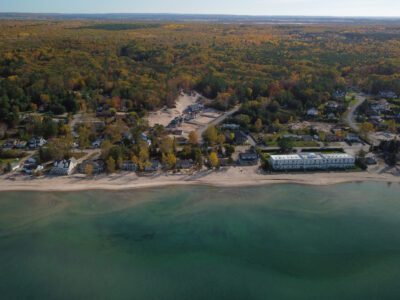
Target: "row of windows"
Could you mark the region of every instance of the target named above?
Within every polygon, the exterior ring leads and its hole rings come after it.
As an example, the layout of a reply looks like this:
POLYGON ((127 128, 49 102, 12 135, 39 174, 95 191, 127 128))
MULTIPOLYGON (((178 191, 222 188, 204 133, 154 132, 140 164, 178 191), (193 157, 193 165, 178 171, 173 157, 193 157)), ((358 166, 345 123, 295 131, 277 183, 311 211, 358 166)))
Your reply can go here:
POLYGON ((274 164, 316 164, 321 164, 340 163, 354 163, 354 160, 352 159, 337 159, 333 160, 315 160, 311 161, 291 160, 273 161, 274 164))

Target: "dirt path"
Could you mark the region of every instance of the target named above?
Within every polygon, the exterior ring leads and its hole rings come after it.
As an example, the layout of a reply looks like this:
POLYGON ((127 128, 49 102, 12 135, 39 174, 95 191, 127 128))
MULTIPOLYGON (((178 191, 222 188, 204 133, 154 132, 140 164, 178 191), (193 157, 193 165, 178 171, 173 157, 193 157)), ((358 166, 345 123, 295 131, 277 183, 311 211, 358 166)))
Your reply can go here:
POLYGON ((345 121, 348 125, 351 128, 355 131, 358 132, 359 130, 359 126, 355 119, 355 113, 360 106, 366 101, 366 96, 363 94, 358 94, 357 93, 355 102, 349 106, 349 107, 345 114, 345 121))

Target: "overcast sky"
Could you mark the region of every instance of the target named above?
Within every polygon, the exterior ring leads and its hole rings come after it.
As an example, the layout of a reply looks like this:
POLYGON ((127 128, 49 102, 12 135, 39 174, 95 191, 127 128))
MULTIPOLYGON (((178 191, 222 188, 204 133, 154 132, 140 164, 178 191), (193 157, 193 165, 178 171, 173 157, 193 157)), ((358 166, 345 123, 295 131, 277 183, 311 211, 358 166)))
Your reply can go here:
POLYGON ((227 14, 250 15, 304 15, 308 16, 312 15, 323 16, 400 16, 400 0, 0 0, 0 12, 26 12, 67 13, 185 13, 208 14, 227 14))

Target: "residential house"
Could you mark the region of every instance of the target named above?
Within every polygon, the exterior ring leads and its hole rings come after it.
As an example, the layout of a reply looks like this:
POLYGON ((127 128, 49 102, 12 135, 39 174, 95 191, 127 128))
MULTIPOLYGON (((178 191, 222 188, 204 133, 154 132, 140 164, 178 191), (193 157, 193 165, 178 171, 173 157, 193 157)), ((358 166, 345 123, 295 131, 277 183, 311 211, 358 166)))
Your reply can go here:
POLYGON ((171 133, 172 135, 181 136, 183 135, 183 130, 179 129, 175 129, 171 131, 171 133))
POLYGON ((235 131, 234 132, 234 143, 237 145, 241 145, 246 144, 247 140, 248 142, 248 137, 243 131, 239 130, 235 131))
POLYGON ((145 167, 144 171, 149 173, 158 172, 161 168, 161 163, 157 160, 152 160, 149 165, 145 166, 145 167))
POLYGON ((228 123, 230 124, 222 124, 221 127, 223 129, 234 130, 238 130, 240 129, 240 125, 236 124, 228 123))
POLYGON ((50 172, 53 175, 58 175, 63 176, 72 174, 73 170, 76 168, 77 164, 77 162, 75 158, 69 158, 71 159, 66 159, 55 161, 53 167, 50 172))
POLYGON ((30 139, 28 143, 29 148, 34 149, 36 149, 44 146, 47 142, 43 137, 34 137, 30 139))
POLYGON ((350 133, 346 136, 345 140, 346 142, 351 143, 360 143, 362 142, 359 136, 355 134, 350 133))
POLYGON ((37 161, 33 159, 30 161, 26 161, 23 167, 23 172, 29 175, 34 174, 43 170, 45 168, 41 165, 39 165, 35 162, 37 161))
POLYGON ((326 105, 326 110, 329 112, 335 112, 339 109, 339 105, 338 102, 334 101, 329 101, 326 105))
POLYGON ((184 121, 184 117, 180 116, 175 117, 172 121, 171 121, 167 127, 168 128, 172 128, 179 127, 184 121))
POLYGON ((176 169, 192 169, 194 166, 195 165, 193 160, 191 159, 178 159, 176 163, 176 169))
POLYGON ((327 115, 327 119, 330 121, 334 121, 338 119, 334 113, 332 112, 327 115))
POLYGON ((105 171, 105 164, 103 160, 98 159, 96 160, 87 160, 82 163, 78 166, 78 172, 84 174, 86 173, 87 167, 89 165, 91 165, 93 174, 99 174, 105 171))
POLYGON ((17 141, 17 143, 15 145, 16 148, 19 149, 25 149, 27 146, 27 142, 25 141, 17 141))
POLYGON ((337 100, 341 100, 345 98, 346 94, 346 91, 341 90, 337 90, 332 93, 332 97, 337 100))
POLYGON ((131 132, 127 131, 126 131, 122 134, 122 138, 125 140, 127 140, 131 142, 133 141, 133 134, 131 132))
POLYGON ((234 165, 234 162, 231 157, 218 157, 219 161, 219 163, 221 167, 234 165))
POLYGON ((11 171, 15 171, 21 168, 21 164, 18 160, 18 162, 12 162, 11 165, 11 171))
POLYGON ((390 104, 387 100, 383 99, 380 100, 371 104, 371 110, 379 114, 390 110, 390 104))
POLYGON ((196 104, 189 105, 185 111, 185 112, 192 113, 198 113, 202 111, 203 109, 204 111, 204 105, 199 103, 194 103, 196 104))
POLYGON ((3 149, 13 149, 15 146, 17 142, 16 140, 7 140, 2 146, 3 149))
POLYGON ((294 134, 285 134, 281 137, 284 139, 289 140, 298 141, 302 140, 302 137, 300 135, 294 134))
POLYGON ((372 156, 368 156, 367 158, 366 156, 364 161, 366 165, 377 165, 378 162, 377 162, 376 158, 372 156))
POLYGON ((301 140, 305 142, 309 142, 314 141, 314 137, 310 135, 301 135, 301 140))
POLYGON ((343 142, 344 140, 344 139, 341 135, 337 134, 327 134, 325 138, 325 141, 328 142, 343 142))
POLYGON ((102 140, 101 139, 97 139, 93 142, 92 143, 92 148, 100 148, 102 143, 102 140))
POLYGON ((395 92, 391 91, 382 91, 377 94, 381 97, 391 99, 397 99, 398 97, 398 96, 395 92))
POLYGON ((239 155, 238 164, 241 165, 257 165, 259 161, 259 157, 257 153, 253 152, 248 152, 244 153, 240 153, 239 155))
POLYGON ((131 161, 124 161, 121 167, 122 170, 127 171, 136 172, 137 170, 137 164, 131 161))
POLYGON ((152 141, 151 140, 147 135, 146 133, 142 132, 140 135, 141 139, 147 143, 149 145, 147 146, 151 146, 152 145, 152 141))
POLYGON ((315 117, 319 115, 319 111, 315 108, 309 108, 311 109, 307 110, 307 116, 310 117, 315 117))

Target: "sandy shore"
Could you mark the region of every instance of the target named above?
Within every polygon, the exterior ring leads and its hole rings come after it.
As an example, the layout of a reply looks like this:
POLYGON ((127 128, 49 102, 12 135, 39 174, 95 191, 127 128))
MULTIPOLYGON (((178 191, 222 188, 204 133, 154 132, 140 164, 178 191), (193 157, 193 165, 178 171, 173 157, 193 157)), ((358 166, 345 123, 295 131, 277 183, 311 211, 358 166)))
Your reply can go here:
POLYGON ((336 172, 326 173, 281 174, 276 174, 272 175, 259 173, 256 167, 230 167, 216 172, 204 171, 193 174, 161 174, 149 176, 138 176, 133 173, 122 173, 109 176, 104 175, 91 178, 86 178, 82 175, 77 175, 66 177, 48 177, 37 179, 32 179, 28 177, 20 177, 13 180, 6 179, 4 176, 0 177, 0 191, 71 191, 94 190, 119 190, 182 185, 204 185, 226 187, 253 186, 261 185, 291 183, 309 185, 330 185, 349 182, 363 182, 370 181, 381 182, 400 183, 400 177, 389 174, 379 174, 364 172, 348 172, 340 173, 336 172))

